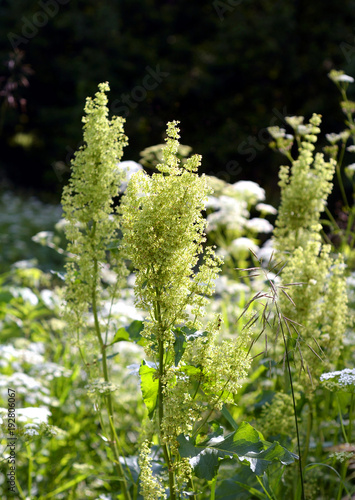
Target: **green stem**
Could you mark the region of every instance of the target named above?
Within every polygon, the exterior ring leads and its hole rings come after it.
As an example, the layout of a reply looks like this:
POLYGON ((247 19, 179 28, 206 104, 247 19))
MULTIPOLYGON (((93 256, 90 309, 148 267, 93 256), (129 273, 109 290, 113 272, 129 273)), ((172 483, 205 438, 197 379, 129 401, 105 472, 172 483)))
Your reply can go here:
POLYGON ((210 482, 211 489, 210 500, 215 500, 215 493, 217 477, 216 475, 210 482))
MULTIPOLYGON (((131 498, 122 466, 120 462, 120 455, 117 448, 118 444, 115 439, 115 434, 113 430, 114 412, 111 394, 110 392, 104 396, 105 405, 108 414, 110 431, 110 446, 115 458, 115 467, 119 476, 125 500, 131 500, 131 498)), ((98 317, 97 298, 97 293, 96 282, 98 274, 98 261, 94 257, 94 274, 93 279, 94 285, 92 291, 92 307, 94 319, 95 331, 100 347, 101 354, 103 375, 105 382, 109 382, 109 378, 107 362, 106 347, 103 341, 98 317)), ((92 236, 94 236, 96 227, 96 221, 93 224, 92 236)))
POLYGON ((311 432, 312 428, 312 409, 310 401, 309 403, 309 409, 307 423, 307 431, 304 451, 302 459, 303 463, 302 462, 303 467, 305 467, 308 454, 309 450, 311 432))
MULTIPOLYGON (((349 238, 352 231, 352 228, 354 220, 354 214, 355 216, 354 210, 354 206, 353 206, 348 217, 346 232, 345 237, 345 243, 347 244, 349 238)), ((354 234, 349 245, 351 249, 354 239, 354 234)))
POLYGON ((259 483, 266 495, 268 499, 273 500, 273 499, 268 492, 264 486, 259 476, 256 476, 257 479, 259 483))
POLYGON ((341 177, 340 166, 340 165, 338 162, 336 165, 336 173, 343 201, 346 209, 349 210, 349 206, 345 191, 344 185, 341 177))
POLYGON ((354 393, 351 394, 351 399, 349 413, 349 433, 348 431, 349 442, 352 443, 352 428, 353 416, 354 398, 354 393))
POLYGON ((28 494, 30 498, 31 496, 32 484, 33 464, 33 460, 32 451, 30 445, 31 444, 25 443, 26 451, 27 449, 28 467, 28 494))
MULTIPOLYGON (((191 475, 188 480, 188 485, 192 493, 193 492, 195 491, 193 480, 191 475)), ((197 500, 197 495, 193 494, 190 495, 192 496, 188 497, 192 499, 190 500, 197 500)))
POLYGON ((337 499, 335 500, 341 500, 344 487, 344 483, 346 475, 348 464, 348 463, 346 460, 343 464, 342 462, 341 473, 341 480, 339 484, 338 494, 337 495, 337 499))
POLYGON ((345 442, 347 443, 349 442, 348 437, 346 433, 343 421, 341 409, 339 398, 338 394, 336 394, 338 407, 339 417, 342 431, 345 442))
MULTIPOLYGON (((164 389, 163 379, 165 374, 164 357, 164 341, 161 339, 158 340, 159 358, 159 376, 158 399, 158 408, 159 428, 161 432, 164 415, 164 402, 163 387, 164 389)), ((168 448, 167 444, 162 444, 163 453, 168 470, 169 480, 170 496, 170 500, 176 500, 175 489, 175 479, 168 448)), ((158 323, 159 335, 161 335, 163 328, 160 305, 160 293, 158 288, 156 286, 156 296, 157 298, 155 306, 155 311, 156 319, 158 323)))
POLYGON ((27 498, 22 489, 20 485, 16 476, 15 474, 15 484, 21 499, 23 500, 27 500, 25 499, 27 498))
POLYGON ((299 467, 301 487, 301 496, 302 500, 305 500, 304 484, 303 473, 303 464, 301 452, 300 439, 298 424, 297 416, 297 412, 294 392, 292 376, 291 370, 286 339, 284 330, 282 324, 282 318, 281 314, 277 305, 276 307, 280 323, 280 327, 283 339, 285 349, 286 363, 288 371, 289 378, 292 397, 294 414, 297 440, 297 444, 299 457, 299 467))

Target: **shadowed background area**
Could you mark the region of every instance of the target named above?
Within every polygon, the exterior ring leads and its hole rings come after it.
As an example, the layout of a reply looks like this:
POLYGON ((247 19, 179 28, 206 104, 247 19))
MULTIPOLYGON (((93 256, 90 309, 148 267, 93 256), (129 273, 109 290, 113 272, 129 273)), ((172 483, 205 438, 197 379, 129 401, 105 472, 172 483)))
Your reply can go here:
POLYGON ((138 161, 141 149, 163 142, 166 121, 181 120, 181 144, 187 144, 203 156, 203 171, 234 183, 241 179, 251 179, 264 186, 271 201, 278 198, 277 173, 282 158, 268 149, 266 127, 273 125, 284 126, 282 116, 300 114, 308 119, 314 111, 323 115, 322 132, 336 132, 342 129, 343 117, 339 107, 338 91, 326 75, 333 67, 354 75, 355 49, 355 2, 348 0, 335 3, 329 0, 303 1, 247 0, 203 1, 173 0, 161 2, 156 0, 72 0, 4 1, 0 5, 1 75, 0 169, 3 186, 29 189, 56 202, 69 175, 70 158, 81 143, 81 118, 86 97, 95 94, 99 82, 109 81, 111 88, 109 96, 111 112, 127 117, 126 132, 130 140, 123 159, 138 161))

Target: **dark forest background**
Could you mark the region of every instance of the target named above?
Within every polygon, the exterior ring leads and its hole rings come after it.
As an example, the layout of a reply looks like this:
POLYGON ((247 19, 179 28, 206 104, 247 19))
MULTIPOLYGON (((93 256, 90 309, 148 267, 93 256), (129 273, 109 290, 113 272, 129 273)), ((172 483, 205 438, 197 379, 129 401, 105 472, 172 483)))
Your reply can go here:
POLYGON ((70 158, 80 144, 82 134, 81 119, 85 98, 96 93, 98 82, 109 81, 111 88, 109 96, 112 113, 126 116, 126 132, 130 140, 123 159, 139 161, 139 151, 163 141, 166 122, 175 119, 181 121, 182 144, 187 144, 203 156, 203 171, 234 182, 243 179, 254 180, 266 188, 270 201, 278 197, 277 170, 283 159, 267 147, 268 137, 265 129, 270 125, 283 126, 283 115, 303 115, 308 119, 314 111, 323 115, 322 133, 341 131, 344 118, 340 110, 337 90, 326 74, 332 69, 342 69, 348 74, 355 76, 355 1, 230 0, 221 1, 185 0, 0 0, 0 7, 0 169, 2 186, 29 190, 49 200, 58 201, 64 184, 68 178, 70 158))

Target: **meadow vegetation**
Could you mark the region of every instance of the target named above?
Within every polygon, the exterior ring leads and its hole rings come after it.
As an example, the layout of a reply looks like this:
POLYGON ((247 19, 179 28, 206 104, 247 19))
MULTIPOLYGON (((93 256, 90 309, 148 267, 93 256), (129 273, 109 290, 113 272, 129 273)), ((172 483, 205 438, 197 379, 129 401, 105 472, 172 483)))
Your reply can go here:
POLYGON ((350 500, 355 493, 354 395, 355 223, 355 163, 350 162, 355 150, 355 105, 346 95, 353 78, 337 70, 328 75, 341 92, 341 106, 346 118, 343 132, 326 135, 329 145, 321 152, 317 147, 323 117, 286 117, 287 128, 269 127, 272 148, 286 158, 279 172, 280 206, 268 205, 263 187, 248 179, 231 184, 199 172, 202 158, 181 145, 178 121, 168 122, 165 144, 144 149, 141 162, 122 161, 127 143, 123 117, 109 117, 108 83, 102 83, 94 97, 87 99, 83 119, 83 143, 72 162, 70 179, 63 192, 61 207, 45 206, 35 199, 23 200, 5 191, 1 196, 0 325, 0 425, 3 432, 0 489, 1 498, 48 499, 157 500, 161 499, 230 500, 239 499, 350 500), (14 491, 9 489, 9 388, 16 394, 16 431, 14 491), (332 213, 326 201, 334 189, 341 196, 339 212, 332 213))

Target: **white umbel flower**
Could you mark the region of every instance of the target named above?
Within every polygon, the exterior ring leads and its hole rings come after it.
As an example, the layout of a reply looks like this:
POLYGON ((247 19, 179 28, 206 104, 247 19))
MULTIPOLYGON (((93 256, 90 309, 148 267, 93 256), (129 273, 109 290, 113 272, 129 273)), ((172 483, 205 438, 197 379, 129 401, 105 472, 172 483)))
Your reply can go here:
POLYGON ((243 180, 231 185, 233 190, 233 191, 239 194, 241 198, 245 200, 249 204, 253 204, 259 201, 265 201, 265 190, 256 183, 252 181, 245 181, 243 180))
POLYGON ((266 219, 258 218, 254 218, 249 220, 245 223, 245 227, 248 229, 257 233, 271 233, 274 229, 272 224, 268 221, 266 219))

